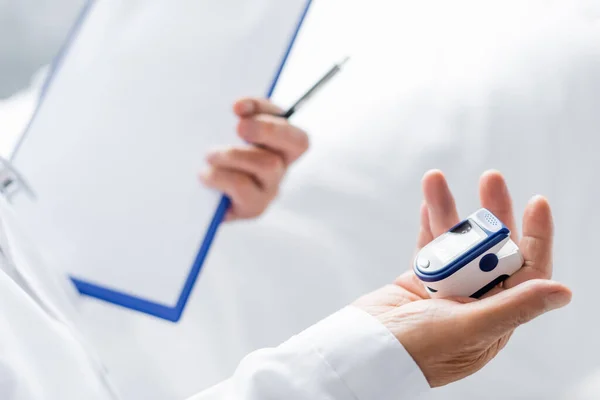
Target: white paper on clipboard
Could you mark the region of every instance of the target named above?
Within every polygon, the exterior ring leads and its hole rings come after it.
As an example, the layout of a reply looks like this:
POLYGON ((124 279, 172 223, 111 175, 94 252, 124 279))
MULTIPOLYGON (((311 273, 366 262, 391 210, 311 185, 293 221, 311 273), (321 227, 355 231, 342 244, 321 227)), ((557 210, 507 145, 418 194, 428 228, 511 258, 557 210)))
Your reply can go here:
POLYGON ((35 193, 36 199, 17 195, 11 201, 21 223, 42 253, 48 254, 54 264, 72 276, 125 293, 169 305, 175 304, 221 198, 221 194, 202 188, 196 176, 204 165, 204 155, 212 147, 234 143, 236 119, 231 110, 234 100, 241 96, 264 96, 276 76, 307 5, 307 0, 256 0, 186 1, 154 0, 121 1, 108 0, 92 2, 46 88, 41 102, 28 129, 12 158, 12 164, 35 193))

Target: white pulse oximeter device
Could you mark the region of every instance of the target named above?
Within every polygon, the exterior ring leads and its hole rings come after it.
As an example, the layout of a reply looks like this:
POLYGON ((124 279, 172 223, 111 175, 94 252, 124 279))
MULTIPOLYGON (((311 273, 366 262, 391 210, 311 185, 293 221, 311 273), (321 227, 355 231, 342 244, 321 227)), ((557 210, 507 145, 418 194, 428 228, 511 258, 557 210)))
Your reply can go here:
POLYGON ((413 268, 416 275, 423 283, 431 298, 464 297, 478 298, 521 268, 524 260, 517 246, 510 238, 510 230, 501 223, 499 219, 486 209, 480 209, 421 249, 415 258, 413 268))

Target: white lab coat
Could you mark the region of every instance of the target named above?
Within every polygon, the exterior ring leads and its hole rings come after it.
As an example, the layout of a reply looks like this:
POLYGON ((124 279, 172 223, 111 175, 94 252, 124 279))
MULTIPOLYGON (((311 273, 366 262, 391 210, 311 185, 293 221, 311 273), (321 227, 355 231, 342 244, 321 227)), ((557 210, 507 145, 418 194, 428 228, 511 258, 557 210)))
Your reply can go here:
MULTIPOLYGON (((231 378, 194 396, 191 400, 263 400, 267 399, 314 400, 321 399, 354 400, 410 398, 429 387, 416 364, 395 337, 377 320, 358 308, 346 307, 277 347, 255 351, 243 360, 231 378)), ((113 400, 124 399, 116 391, 107 372, 93 350, 82 339, 67 314, 75 318, 77 314, 73 308, 72 290, 67 280, 43 269, 43 261, 37 258, 32 265, 30 257, 36 254, 34 249, 23 250, 28 240, 19 230, 8 209, 4 208, 2 213, 9 222, 4 229, 0 226, 0 299, 3 306, 0 310, 0 398, 4 400, 113 400)))
POLYGON ((109 381, 104 367, 87 343, 73 328, 72 318, 76 315, 73 305, 74 289, 68 286, 66 280, 52 271, 43 268, 43 262, 37 257, 34 249, 27 249, 27 240, 14 222, 10 211, 2 201, 1 215, 6 224, 0 225, 0 296, 2 305, 0 312, 0 398, 10 400, 57 399, 86 399, 101 400, 116 399, 115 390, 109 381))

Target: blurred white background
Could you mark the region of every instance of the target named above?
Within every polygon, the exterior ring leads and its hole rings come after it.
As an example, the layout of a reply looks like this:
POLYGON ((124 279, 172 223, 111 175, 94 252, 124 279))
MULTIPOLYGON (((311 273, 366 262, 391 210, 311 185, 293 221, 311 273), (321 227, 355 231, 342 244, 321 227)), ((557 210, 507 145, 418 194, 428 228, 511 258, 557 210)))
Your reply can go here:
POLYGON ((42 85, 46 75, 47 68, 41 67, 27 84, 26 86, 11 94, 6 99, 0 100, 0 156, 8 157, 11 151, 14 147, 20 135, 25 129, 38 101, 42 85))
MULTIPOLYGON (((273 345, 364 292, 389 281, 408 264, 396 261, 410 257, 417 225, 420 177, 427 168, 442 168, 447 174, 463 215, 477 206, 477 176, 487 168, 497 168, 507 174, 519 219, 527 199, 538 192, 547 195, 554 208, 557 226, 555 276, 575 290, 572 305, 519 330, 505 351, 479 374, 421 397, 425 399, 599 399, 600 335, 596 279, 600 278, 594 255, 600 194, 596 187, 600 158, 597 153, 600 98, 600 0, 551 1, 361 1, 349 2, 316 0, 311 34, 300 40, 275 98, 287 105, 325 65, 349 49, 357 55, 342 76, 296 118, 313 136, 313 150, 290 177, 281 199, 261 222, 226 229, 212 259, 232 274, 224 287, 235 291, 236 285, 263 285, 286 297, 293 308, 293 316, 269 314, 272 297, 244 300, 235 319, 223 322, 233 329, 244 328, 244 338, 227 350, 227 356, 202 370, 203 386, 223 375, 209 370, 230 371, 244 353, 258 346, 273 345), (235 277, 240 265, 254 268, 256 276, 248 282, 235 277), (271 317, 286 326, 275 333, 261 331, 271 317), (310 288, 290 286, 290 282, 314 282, 310 288), (281 249, 279 254, 269 254, 271 246, 281 249), (250 326, 252 317, 264 323, 250 326)), ((199 388, 172 368, 197 368, 203 353, 192 348, 203 321, 194 319, 194 303, 178 330, 95 303, 88 303, 84 309, 90 333, 122 387, 135 398, 178 398, 199 388), (161 356, 156 346, 165 334, 180 340, 180 346, 161 356)), ((0 3, 0 99, 0 151, 5 154, 26 123, 36 99, 40 81, 33 74, 48 63, 58 49, 83 2, 75 0, 5 0, 0 3)), ((243 301, 224 294, 223 301, 243 301)))
POLYGON ((81 0, 55 0, 51 1, 29 0, 1 0, 0 5, 0 154, 5 155, 12 146, 17 134, 22 131, 28 120, 36 101, 38 89, 42 83, 44 67, 50 63, 62 45, 85 1, 81 0))
POLYGON ((57 0, 51 1, 29 0, 2 0, 0 4, 0 78, 0 99, 4 99, 29 85, 31 78, 40 67, 50 62, 58 50, 85 1, 81 0, 57 0))

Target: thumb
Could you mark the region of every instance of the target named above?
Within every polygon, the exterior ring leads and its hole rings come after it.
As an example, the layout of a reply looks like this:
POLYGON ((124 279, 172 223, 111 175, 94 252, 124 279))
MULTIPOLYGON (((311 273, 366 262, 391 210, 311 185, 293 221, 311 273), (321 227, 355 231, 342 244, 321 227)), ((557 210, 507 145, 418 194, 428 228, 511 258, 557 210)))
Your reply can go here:
POLYGON ((469 308, 470 324, 479 335, 487 333, 494 336, 500 336, 510 332, 519 326, 526 323, 547 312, 567 305, 571 300, 572 295, 570 290, 565 286, 557 282, 539 279, 528 281, 487 298, 465 305, 469 308))

